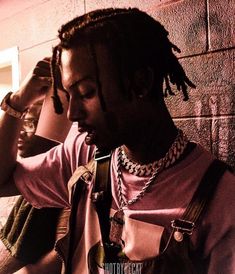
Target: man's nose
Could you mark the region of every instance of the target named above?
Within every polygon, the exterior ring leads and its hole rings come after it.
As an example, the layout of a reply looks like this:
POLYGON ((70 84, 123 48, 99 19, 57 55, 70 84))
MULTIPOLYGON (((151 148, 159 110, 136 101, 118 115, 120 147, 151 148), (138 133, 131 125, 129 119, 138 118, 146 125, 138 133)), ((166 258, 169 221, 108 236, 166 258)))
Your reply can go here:
POLYGON ((75 99, 72 97, 71 96, 69 103, 69 105, 67 113, 67 118, 71 121, 79 121, 84 120, 86 116, 86 112, 83 104, 80 99, 75 99))

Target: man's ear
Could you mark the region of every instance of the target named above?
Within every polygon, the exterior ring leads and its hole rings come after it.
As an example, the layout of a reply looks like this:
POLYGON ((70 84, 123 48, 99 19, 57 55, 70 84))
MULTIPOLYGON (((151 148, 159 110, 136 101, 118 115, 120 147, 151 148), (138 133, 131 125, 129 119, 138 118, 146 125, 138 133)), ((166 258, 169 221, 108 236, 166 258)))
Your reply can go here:
POLYGON ((152 68, 150 67, 144 67, 146 68, 141 68, 137 70, 134 74, 132 82, 132 86, 133 92, 138 98, 142 98, 148 95, 151 91, 153 87, 154 79, 154 72, 152 68))

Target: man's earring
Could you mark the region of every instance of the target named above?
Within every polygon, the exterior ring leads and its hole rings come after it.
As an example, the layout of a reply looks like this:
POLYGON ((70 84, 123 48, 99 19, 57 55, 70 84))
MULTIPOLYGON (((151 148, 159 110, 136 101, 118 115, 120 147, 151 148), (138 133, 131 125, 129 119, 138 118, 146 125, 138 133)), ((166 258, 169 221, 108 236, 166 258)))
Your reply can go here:
POLYGON ((142 88, 141 91, 138 92, 137 96, 139 99, 143 99, 147 94, 148 92, 147 88, 142 88))

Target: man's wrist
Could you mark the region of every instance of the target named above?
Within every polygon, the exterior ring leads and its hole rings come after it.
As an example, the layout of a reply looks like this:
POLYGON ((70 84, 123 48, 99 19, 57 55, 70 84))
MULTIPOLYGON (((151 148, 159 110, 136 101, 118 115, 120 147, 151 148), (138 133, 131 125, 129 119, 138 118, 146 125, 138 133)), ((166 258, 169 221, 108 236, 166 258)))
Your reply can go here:
POLYGON ((11 92, 9 92, 3 99, 0 105, 2 110, 8 114, 9 115, 16 118, 20 119, 24 119, 25 116, 28 110, 28 107, 23 107, 14 103, 14 101, 12 105, 12 97, 11 97, 13 93, 11 92))

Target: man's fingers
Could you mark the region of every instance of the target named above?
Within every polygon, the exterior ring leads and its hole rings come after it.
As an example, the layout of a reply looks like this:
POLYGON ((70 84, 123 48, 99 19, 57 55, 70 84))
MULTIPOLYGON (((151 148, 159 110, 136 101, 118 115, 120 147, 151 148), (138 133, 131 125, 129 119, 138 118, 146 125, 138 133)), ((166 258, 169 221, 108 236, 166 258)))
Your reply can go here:
POLYGON ((33 70, 33 75, 38 75, 40 77, 50 77, 51 75, 51 73, 49 69, 41 67, 36 66, 33 70))
POLYGON ((51 77, 43 76, 33 75, 31 79, 30 87, 31 86, 32 86, 36 89, 40 89, 43 85, 43 87, 47 86, 45 87, 50 87, 52 84, 52 79, 51 77))
POLYGON ((50 77, 45 77, 47 76, 43 77, 45 76, 40 76, 39 78, 38 76, 38 81, 42 84, 50 86, 52 83, 52 78, 50 77))
POLYGON ((51 61, 51 57, 46 57, 42 60, 44 60, 50 63, 51 61))
POLYGON ((38 61, 35 67, 35 68, 39 68, 48 69, 46 70, 50 71, 50 59, 46 58, 42 59, 44 60, 40 60, 39 63, 38 61))

